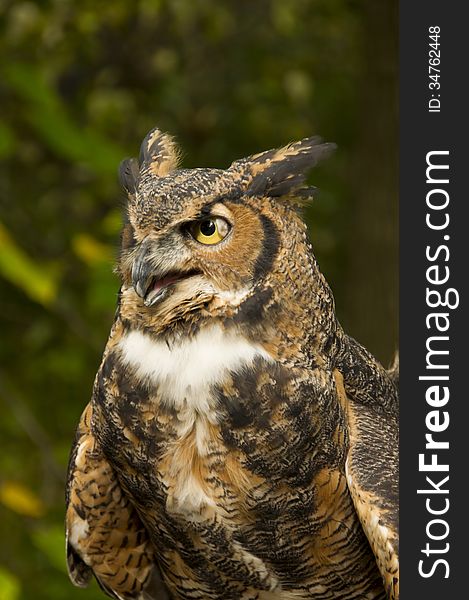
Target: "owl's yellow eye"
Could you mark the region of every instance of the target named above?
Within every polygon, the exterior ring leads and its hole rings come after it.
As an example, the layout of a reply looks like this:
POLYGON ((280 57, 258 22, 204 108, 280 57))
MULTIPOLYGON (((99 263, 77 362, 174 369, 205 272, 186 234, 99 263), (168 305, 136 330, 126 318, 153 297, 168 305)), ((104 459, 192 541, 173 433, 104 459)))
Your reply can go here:
POLYGON ((195 223, 191 226, 190 231, 195 240, 202 244, 209 245, 217 244, 225 238, 231 228, 228 222, 221 218, 214 218, 212 219, 206 219, 195 223))

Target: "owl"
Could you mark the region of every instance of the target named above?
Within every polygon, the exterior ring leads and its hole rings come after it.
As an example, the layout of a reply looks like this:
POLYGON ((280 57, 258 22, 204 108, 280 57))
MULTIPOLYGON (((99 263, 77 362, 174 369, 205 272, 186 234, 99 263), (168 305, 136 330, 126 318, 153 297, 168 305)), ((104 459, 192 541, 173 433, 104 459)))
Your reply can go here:
POLYGON ((88 404, 79 423, 69 465, 66 520, 68 569, 73 583, 85 587, 93 574, 106 595, 121 600, 182 600, 371 599, 398 598, 397 468, 398 412, 396 373, 387 371, 362 346, 344 332, 336 317, 333 295, 317 265, 300 210, 314 192, 304 184, 307 172, 334 149, 316 136, 236 161, 227 169, 183 169, 178 166, 179 151, 172 137, 155 128, 143 140, 139 159, 126 159, 120 166, 120 179, 128 197, 117 269, 121 282, 116 315, 88 404))

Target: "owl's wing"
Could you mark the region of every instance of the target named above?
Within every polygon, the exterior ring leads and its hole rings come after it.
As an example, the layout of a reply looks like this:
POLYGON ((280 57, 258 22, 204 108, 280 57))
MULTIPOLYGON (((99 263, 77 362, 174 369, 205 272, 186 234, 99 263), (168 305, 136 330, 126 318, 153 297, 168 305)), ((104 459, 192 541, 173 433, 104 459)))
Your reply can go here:
POLYGON ((79 587, 85 587, 93 574, 101 587, 110 597, 120 600, 168 600, 169 596, 155 561, 153 548, 147 533, 131 503, 122 490, 112 468, 102 453, 90 429, 92 408, 89 403, 81 417, 70 459, 66 497, 66 540, 68 570, 72 582, 79 587))
POLYGON ((399 599, 399 548, 398 525, 398 418, 397 411, 385 409, 379 406, 359 402, 350 394, 344 385, 342 375, 336 370, 337 388, 341 402, 345 409, 349 433, 349 448, 346 464, 346 472, 347 482, 359 519, 366 534, 383 578, 388 598, 394 600, 399 599))

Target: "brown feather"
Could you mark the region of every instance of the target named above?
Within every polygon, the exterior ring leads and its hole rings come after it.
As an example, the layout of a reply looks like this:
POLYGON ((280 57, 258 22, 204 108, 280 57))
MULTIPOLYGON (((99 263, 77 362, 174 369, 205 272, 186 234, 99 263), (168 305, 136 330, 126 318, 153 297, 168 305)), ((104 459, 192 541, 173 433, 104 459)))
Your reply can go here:
MULTIPOLYGON (((68 499, 66 518, 68 567, 71 579, 76 585, 83 587, 87 585, 92 571, 102 587, 114 597, 128 600, 140 598, 151 580, 153 586, 155 576, 159 577, 152 546, 136 512, 129 500, 122 491, 112 468, 102 454, 91 432, 92 407, 88 405, 83 414, 78 429, 75 450, 72 455, 69 474, 68 499)), ((166 598, 164 587, 160 579, 160 595, 153 598, 166 598)))

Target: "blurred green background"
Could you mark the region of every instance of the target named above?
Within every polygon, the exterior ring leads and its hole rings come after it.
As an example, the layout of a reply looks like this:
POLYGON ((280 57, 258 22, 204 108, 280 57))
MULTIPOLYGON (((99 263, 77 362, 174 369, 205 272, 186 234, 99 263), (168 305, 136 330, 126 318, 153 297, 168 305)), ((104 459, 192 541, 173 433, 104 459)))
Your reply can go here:
POLYGON ((117 166, 123 157, 137 154, 141 138, 155 125, 176 135, 184 150, 184 166, 227 166, 237 158, 317 133, 339 145, 336 154, 313 173, 310 180, 322 190, 307 214, 312 240, 322 269, 335 293, 339 318, 346 329, 387 365, 397 345, 397 3, 391 0, 261 0, 253 1, 151 0, 102 2, 87 0, 0 1, 0 297, 1 301, 0 436, 0 600, 101 598, 95 584, 89 592, 74 589, 67 579, 63 554, 63 488, 68 452, 78 418, 90 395, 92 383, 112 320, 118 285, 111 269, 118 242, 123 196, 117 184, 117 166))

